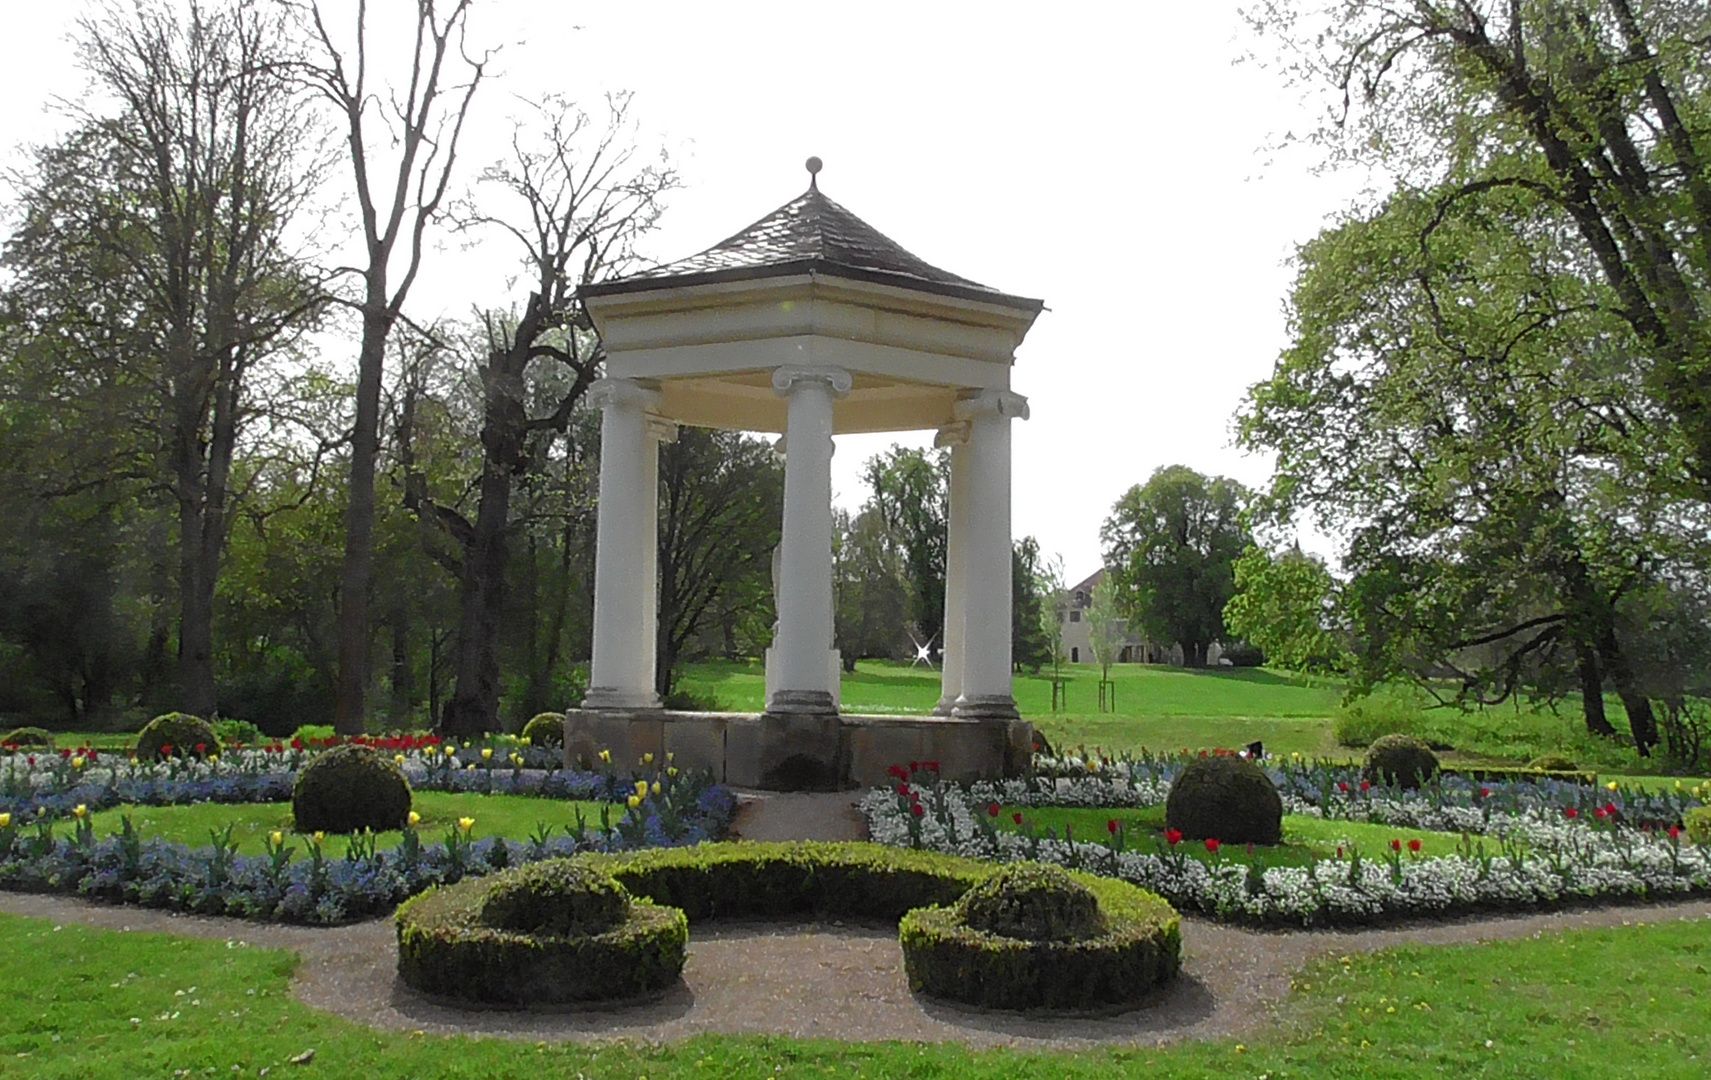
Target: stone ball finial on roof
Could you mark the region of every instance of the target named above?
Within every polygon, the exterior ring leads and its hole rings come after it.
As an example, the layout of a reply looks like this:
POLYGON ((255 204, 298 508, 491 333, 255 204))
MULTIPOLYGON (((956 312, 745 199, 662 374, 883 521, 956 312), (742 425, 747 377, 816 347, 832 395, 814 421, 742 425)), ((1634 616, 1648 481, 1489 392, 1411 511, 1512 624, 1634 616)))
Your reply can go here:
POLYGON ((817 175, 823 167, 821 159, 817 156, 810 156, 806 162, 806 168, 809 173, 811 178, 810 183, 811 188, 817 190, 817 175))

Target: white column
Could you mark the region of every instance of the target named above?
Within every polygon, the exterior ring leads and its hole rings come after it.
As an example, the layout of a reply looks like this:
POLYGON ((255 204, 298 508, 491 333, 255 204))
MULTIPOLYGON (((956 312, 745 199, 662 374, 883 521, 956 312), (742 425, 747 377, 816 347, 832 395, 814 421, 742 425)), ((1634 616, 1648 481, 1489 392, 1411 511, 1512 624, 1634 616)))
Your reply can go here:
POLYGON ((608 709, 658 708, 660 703, 653 686, 651 629, 654 623, 648 605, 658 561, 649 559, 656 550, 657 504, 657 444, 648 438, 647 409, 658 405, 659 395, 630 379, 600 379, 588 390, 588 399, 603 409, 595 569, 595 603, 590 680, 583 708, 608 709))
POLYGON ((966 555, 969 501, 969 452, 967 447, 971 424, 968 420, 952 421, 938 431, 934 446, 951 449, 946 565, 946 588, 942 637, 942 695, 932 712, 936 715, 950 716, 963 687, 963 665, 965 649, 965 609, 967 590, 966 555))
POLYGON ((971 421, 968 445, 968 510, 965 549, 964 652, 961 693, 952 712, 956 718, 1017 719, 1018 714, 1012 693, 1011 638, 1011 419, 1028 417, 1027 399, 1006 390, 986 390, 956 403, 954 416, 971 421))
POLYGON ((832 455, 833 400, 849 392, 852 384, 849 372, 831 367, 782 367, 773 372, 774 392, 787 399, 786 451, 783 518, 780 548, 777 637, 770 657, 778 668, 766 706, 769 713, 806 714, 836 714, 838 705, 829 685, 833 620, 831 492, 830 465, 832 455))
POLYGON ((647 449, 644 454, 642 490, 656 493, 650 504, 644 561, 647 568, 643 575, 645 594, 642 609, 644 623, 645 658, 643 666, 651 685, 657 686, 658 642, 658 595, 659 573, 658 550, 658 449, 660 444, 676 442, 678 428, 675 423, 650 414, 645 417, 647 449))

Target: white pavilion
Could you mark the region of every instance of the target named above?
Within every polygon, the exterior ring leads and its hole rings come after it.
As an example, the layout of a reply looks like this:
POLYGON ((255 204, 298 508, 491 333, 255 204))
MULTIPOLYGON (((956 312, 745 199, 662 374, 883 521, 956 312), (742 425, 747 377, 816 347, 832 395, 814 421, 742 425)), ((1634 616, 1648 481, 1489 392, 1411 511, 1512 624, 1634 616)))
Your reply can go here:
POLYGON ((1011 683, 1011 420, 1028 417, 1027 401, 1009 388, 1015 351, 1044 305, 939 270, 901 248, 817 189, 818 160, 810 158, 808 191, 701 254, 625 278, 587 286, 578 291, 605 347, 606 372, 588 394, 603 410, 592 659, 588 695, 567 714, 567 747, 594 744, 618 753, 675 753, 679 765, 711 767, 726 783, 763 788, 828 788, 882 782, 888 764, 934 759, 948 778, 992 777, 1026 768, 1033 732, 1018 716, 1011 683), (776 637, 766 656, 767 710, 759 715, 667 712, 655 692, 658 444, 674 439, 679 424, 778 433, 786 465, 782 533, 777 559, 776 637), (834 434, 932 429, 951 456, 942 696, 931 717, 868 717, 839 714, 839 660, 833 641, 831 466, 834 434))

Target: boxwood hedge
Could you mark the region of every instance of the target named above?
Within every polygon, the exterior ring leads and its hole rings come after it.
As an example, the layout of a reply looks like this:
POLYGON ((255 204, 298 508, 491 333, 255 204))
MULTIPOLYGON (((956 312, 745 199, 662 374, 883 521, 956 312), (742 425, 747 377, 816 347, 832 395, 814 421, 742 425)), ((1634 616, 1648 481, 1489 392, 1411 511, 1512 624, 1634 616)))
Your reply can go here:
POLYGON ((807 914, 899 922, 910 986, 927 994, 998 1007, 1111 1007, 1131 1000, 1177 973, 1180 953, 1179 917, 1164 901, 1125 882, 1078 873, 1071 876, 1094 892, 1109 922, 1106 935, 1076 943, 1031 943, 966 932, 946 914, 961 896, 1000 869, 992 863, 863 843, 740 843, 576 856, 583 865, 611 874, 633 897, 631 920, 612 934, 578 938, 533 937, 486 927, 480 915, 487 891, 502 875, 435 890, 405 904, 397 913, 400 975, 407 984, 430 994, 496 1004, 549 1004, 631 994, 668 985, 681 968, 687 923, 716 918, 782 917, 807 914))

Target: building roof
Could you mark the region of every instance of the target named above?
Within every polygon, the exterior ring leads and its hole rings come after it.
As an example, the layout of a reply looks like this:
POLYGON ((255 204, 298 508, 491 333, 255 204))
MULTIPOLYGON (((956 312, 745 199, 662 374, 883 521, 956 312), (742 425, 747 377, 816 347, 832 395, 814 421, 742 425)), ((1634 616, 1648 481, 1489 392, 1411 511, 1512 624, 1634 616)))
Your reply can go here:
POLYGON ((1084 580, 1074 585, 1068 587, 1067 591, 1072 597, 1079 592, 1085 593, 1089 598, 1090 603, 1093 592, 1105 574, 1105 569, 1102 567, 1084 580))
POLYGON ((729 238, 696 255, 623 278, 581 287, 580 296, 601 296, 683 286, 812 273, 851 278, 952 297, 993 303, 1038 313, 1044 302, 1010 295, 935 267, 915 256, 827 196, 812 181, 807 191, 729 238))

